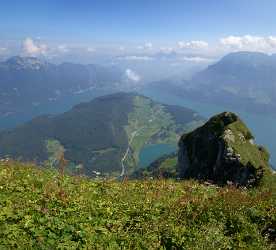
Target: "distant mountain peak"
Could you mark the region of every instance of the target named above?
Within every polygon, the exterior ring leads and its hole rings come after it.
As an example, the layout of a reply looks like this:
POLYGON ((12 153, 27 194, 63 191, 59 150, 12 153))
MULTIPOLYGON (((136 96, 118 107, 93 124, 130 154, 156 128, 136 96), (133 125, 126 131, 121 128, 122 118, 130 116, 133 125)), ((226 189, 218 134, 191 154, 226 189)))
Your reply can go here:
POLYGON ((275 55, 271 55, 264 53, 260 52, 240 51, 238 52, 236 52, 230 53, 224 56, 219 62, 220 63, 242 64, 253 65, 258 65, 269 64, 273 62, 275 62, 275 55))
POLYGON ((38 70, 48 65, 49 63, 44 60, 34 57, 29 57, 15 56, 10 58, 4 63, 16 69, 27 69, 38 70))
POLYGON ((226 57, 241 56, 264 56, 266 57, 270 55, 267 54, 262 52, 246 51, 236 51, 238 52, 233 52, 226 55, 224 56, 226 57))

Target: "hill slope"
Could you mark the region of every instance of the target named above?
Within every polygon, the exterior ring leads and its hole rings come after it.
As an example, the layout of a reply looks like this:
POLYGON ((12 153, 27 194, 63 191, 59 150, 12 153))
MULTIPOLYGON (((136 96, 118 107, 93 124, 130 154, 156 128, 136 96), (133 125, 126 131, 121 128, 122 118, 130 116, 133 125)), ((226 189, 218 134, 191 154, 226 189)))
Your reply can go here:
POLYGON ((9 131, 0 132, 0 158, 7 155, 25 160, 36 160, 39 162, 50 160, 51 164, 55 164, 55 153, 61 150, 65 150, 65 157, 74 165, 82 164, 84 166, 85 174, 90 175, 96 170, 104 173, 116 173, 118 175, 122 167, 121 160, 124 159, 123 163, 128 167, 128 170, 134 169, 138 165, 139 157, 139 153, 144 145, 160 143, 176 144, 180 135, 192 129, 202 123, 202 118, 193 111, 181 107, 165 105, 157 103, 146 97, 134 94, 120 93, 97 98, 88 103, 84 103, 76 106, 72 109, 64 114, 53 116, 42 116, 34 119, 30 122, 9 131))
POLYGON ((255 190, 241 190, 230 187, 220 188, 213 186, 206 186, 190 181, 181 182, 167 181, 137 181, 120 183, 112 181, 92 181, 85 178, 64 176, 60 176, 54 171, 44 170, 14 162, 0 163, 0 245, 2 249, 88 249, 92 247, 96 249, 261 249, 275 249, 275 225, 276 221, 275 212, 275 177, 266 186, 255 190))

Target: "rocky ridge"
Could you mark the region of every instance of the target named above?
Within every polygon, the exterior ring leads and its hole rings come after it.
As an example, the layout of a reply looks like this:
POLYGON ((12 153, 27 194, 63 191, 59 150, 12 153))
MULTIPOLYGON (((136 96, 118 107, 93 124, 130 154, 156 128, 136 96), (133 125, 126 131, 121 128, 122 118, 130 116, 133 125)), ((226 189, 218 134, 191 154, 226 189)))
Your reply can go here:
POLYGON ((250 131, 242 121, 236 114, 229 112, 225 112, 211 118, 206 124, 190 133, 182 136, 179 142, 178 165, 180 178, 191 178, 203 180, 208 180, 220 184, 232 183, 237 185, 248 186, 252 186, 257 185, 265 174, 270 172, 269 159, 269 152, 263 147, 255 144, 254 137, 250 131))

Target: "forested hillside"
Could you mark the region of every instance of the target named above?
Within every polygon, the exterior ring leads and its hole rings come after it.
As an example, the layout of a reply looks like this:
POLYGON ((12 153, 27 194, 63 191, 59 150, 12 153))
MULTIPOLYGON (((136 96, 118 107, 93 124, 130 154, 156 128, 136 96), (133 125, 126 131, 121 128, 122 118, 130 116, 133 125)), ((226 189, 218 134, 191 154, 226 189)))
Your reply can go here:
POLYGON ((69 162, 69 167, 73 168, 82 164, 84 173, 91 176, 93 171, 97 171, 118 176, 122 170, 122 159, 130 172, 137 167, 139 162, 139 153, 145 145, 150 144, 166 143, 176 145, 180 136, 185 132, 189 131, 202 123, 203 119, 197 113, 192 110, 180 107, 161 104, 153 101, 146 97, 135 94, 118 93, 97 98, 87 103, 79 104, 69 111, 60 115, 49 115, 38 117, 29 122, 14 129, 0 132, 0 157, 10 157, 30 161, 34 160, 39 163, 46 162, 46 164, 55 165, 58 156, 55 152, 64 152, 66 158, 69 162))

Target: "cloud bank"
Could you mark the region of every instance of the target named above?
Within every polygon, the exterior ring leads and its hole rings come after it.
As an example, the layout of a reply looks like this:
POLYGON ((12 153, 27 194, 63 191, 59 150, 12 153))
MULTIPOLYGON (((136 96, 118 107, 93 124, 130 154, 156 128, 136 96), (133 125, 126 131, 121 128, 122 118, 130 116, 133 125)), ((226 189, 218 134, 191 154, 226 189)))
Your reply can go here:
POLYGON ((209 58, 199 57, 184 57, 180 59, 187 62, 198 63, 209 63, 213 61, 213 60, 209 58))
POLYGON ((152 57, 147 56, 133 55, 128 55, 130 56, 118 57, 119 60, 134 61, 151 61, 155 59, 152 57))
MULTIPOLYGON (((241 36, 229 35, 224 37, 220 37, 216 40, 212 42, 203 40, 185 40, 166 43, 161 42, 154 44, 151 42, 146 42, 139 46, 139 44, 95 44, 71 43, 68 41, 55 42, 51 41, 43 42, 38 38, 28 37, 21 42, 17 41, 17 47, 12 44, 1 40, 0 49, 1 56, 10 56, 14 50, 25 56, 44 56, 50 59, 63 60, 71 60, 71 58, 79 58, 80 62, 83 57, 87 61, 97 58, 105 57, 105 60, 119 60, 142 62, 151 61, 158 62, 167 60, 171 62, 176 61, 180 62, 183 61, 200 64, 207 63, 211 60, 217 59, 231 52, 244 51, 250 51, 261 52, 269 54, 276 53, 276 36, 263 36, 245 35, 241 36)), ((133 72, 128 71, 128 75, 135 81, 140 78, 133 76, 133 72)))
POLYGON ((258 36, 244 35, 246 36, 231 36, 225 37, 220 39, 220 45, 225 47, 231 50, 243 50, 254 51, 265 52, 269 53, 272 52, 276 52, 276 37, 274 36, 270 36, 266 37, 258 36))
POLYGON ((151 42, 147 42, 143 45, 139 45, 137 48, 137 49, 142 50, 149 50, 153 49, 153 44, 151 42))

